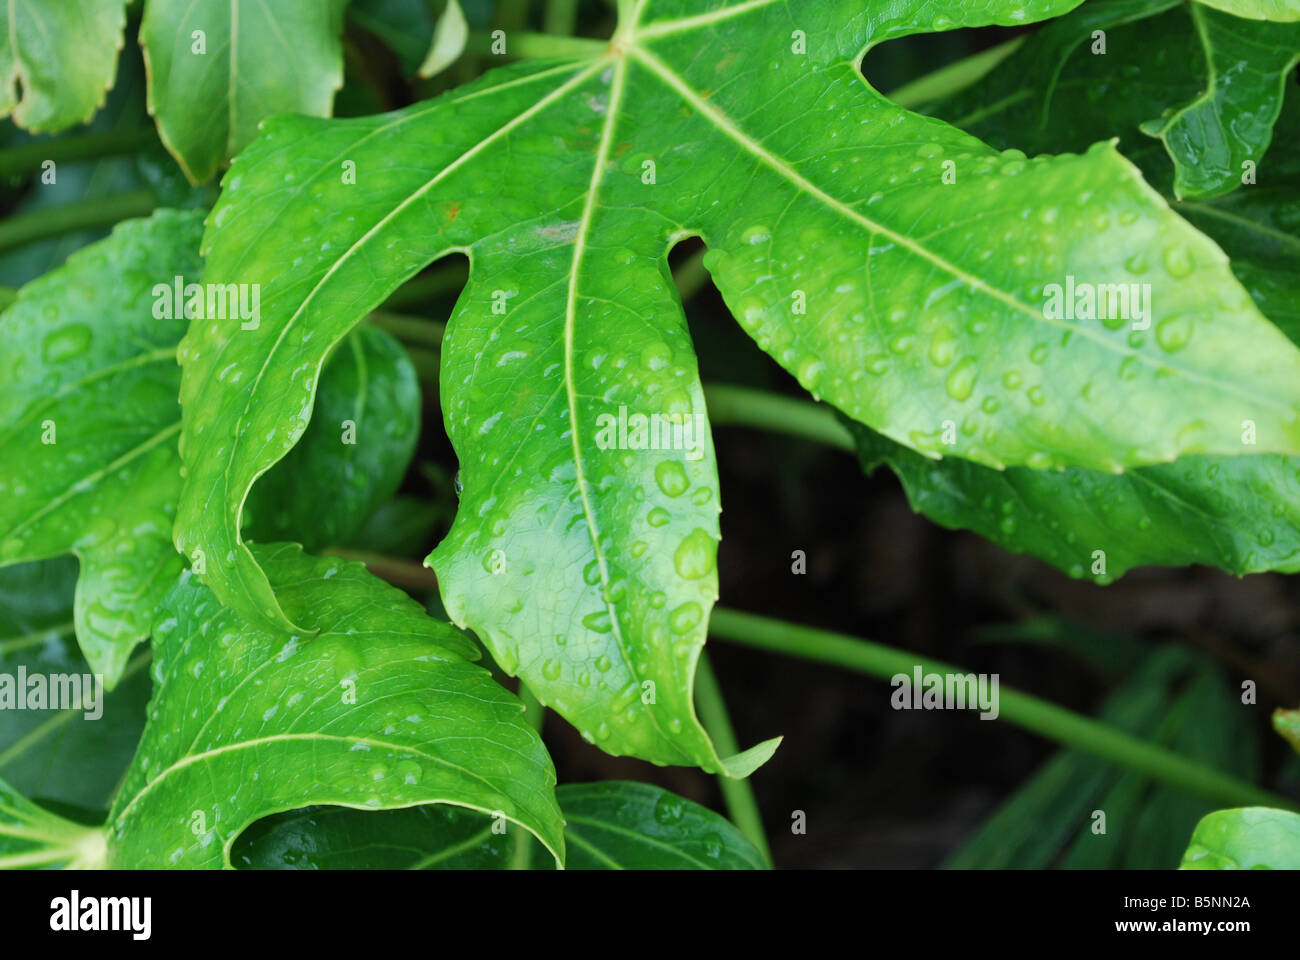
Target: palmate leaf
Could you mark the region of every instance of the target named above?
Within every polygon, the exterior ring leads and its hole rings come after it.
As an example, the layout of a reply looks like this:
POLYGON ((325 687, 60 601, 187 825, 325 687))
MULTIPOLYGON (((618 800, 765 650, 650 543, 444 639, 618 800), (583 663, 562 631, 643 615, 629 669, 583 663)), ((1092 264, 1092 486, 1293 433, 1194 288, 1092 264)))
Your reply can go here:
POLYGON ((328 115, 343 75, 341 32, 346 0, 203 0, 147 0, 140 33, 148 72, 149 111, 155 117, 161 139, 193 183, 208 181, 228 158, 239 152, 255 135, 260 121, 273 113, 291 112, 328 115))
POLYGON ((858 0, 716 3, 657 0, 622 5, 623 22, 607 51, 594 57, 516 65, 401 113, 340 122, 278 117, 231 167, 206 240, 210 280, 263 284, 263 325, 253 332, 224 325, 196 326, 182 348, 187 482, 175 527, 178 546, 218 558, 205 579, 222 601, 286 628, 272 589, 238 537, 245 491, 300 434, 322 357, 359 318, 427 263, 454 250, 469 253, 472 271, 447 330, 441 379, 446 426, 461 462, 462 498, 454 528, 431 557, 451 618, 482 636, 500 663, 608 752, 745 774, 771 747, 732 763, 718 758, 692 713, 691 683, 716 588, 717 477, 707 430, 644 450, 646 437, 601 435, 603 415, 704 417, 694 355, 665 259, 675 241, 698 233, 710 248, 707 264, 729 307, 758 343, 816 394, 901 443, 936 452, 946 419, 962 426, 950 452, 987 463, 1114 470, 1197 451, 1238 452, 1243 419, 1256 423, 1259 451, 1292 451, 1299 446, 1300 355, 1256 310, 1213 244, 1180 220, 1108 143, 1076 156, 1026 158, 999 153, 945 124, 898 109, 864 83, 855 64, 869 46, 919 31, 1042 19, 1072 8, 1073 2, 953 4, 937 19, 919 2, 866 7, 858 0), (1047 319, 1043 291, 1070 274, 1094 283, 1151 283, 1152 326, 1047 319), (956 183, 943 184, 945 160, 955 162, 956 183))
MULTIPOLYGON (((188 323, 182 316, 156 316, 155 285, 198 281, 202 212, 161 211, 149 219, 124 222, 108 238, 73 254, 66 265, 21 288, 17 301, 0 316, 0 449, 0 565, 75 553, 82 563, 75 605, 76 636, 92 669, 112 688, 121 676, 133 648, 147 635, 153 611, 184 566, 172 543, 172 522, 181 486, 177 346, 188 323)), ((410 459, 418 417, 418 394, 410 361, 386 333, 370 330, 355 333, 328 367, 321 386, 322 421, 266 485, 254 492, 252 515, 265 517, 263 531, 308 540, 322 534, 346 535, 392 491, 410 459), (350 412, 356 423, 355 444, 345 446, 339 423, 350 412), (284 472, 293 471, 294 490, 284 472)))
MULTIPOLYGON (((233 851, 234 866, 251 869, 551 869, 555 860, 530 837, 521 850, 517 836, 495 829, 492 817, 447 807, 427 806, 379 814, 329 807, 305 809, 259 821, 240 838, 233 851)), ((713 811, 648 783, 610 781, 560 786, 555 792, 565 819, 567 869, 765 869, 764 857, 736 827, 713 811)))
POLYGON ((11 2, 0 15, 0 117, 12 114, 15 124, 34 132, 52 132, 88 122, 104 101, 106 90, 111 86, 123 40, 126 0, 64 0, 55 3, 11 2))
POLYGON ((1256 807, 1221 810, 1206 815, 1195 828, 1179 869, 1300 869, 1300 813, 1256 807))

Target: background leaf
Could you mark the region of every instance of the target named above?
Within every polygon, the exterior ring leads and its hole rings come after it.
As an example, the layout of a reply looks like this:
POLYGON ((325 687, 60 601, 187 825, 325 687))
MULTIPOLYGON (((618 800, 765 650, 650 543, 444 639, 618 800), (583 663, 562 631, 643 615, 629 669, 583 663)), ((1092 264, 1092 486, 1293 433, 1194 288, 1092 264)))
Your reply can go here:
POLYGON ((1196 2, 1186 7, 1202 46, 1208 68, 1207 89, 1195 99, 1142 126, 1143 131, 1163 140, 1176 165, 1175 195, 1204 197, 1225 194, 1242 186, 1247 161, 1258 165, 1269 145, 1291 71, 1300 60, 1300 25, 1281 25, 1245 20, 1206 9, 1196 2))
POLYGON ((310 549, 345 543, 377 508, 391 500, 411 460, 420 429, 420 392, 414 367, 403 347, 383 331, 368 325, 350 334, 329 361, 308 429, 292 451, 254 485, 247 507, 249 538, 259 541, 292 540, 310 549))
POLYGON ((104 101, 105 93, 112 82, 122 42, 126 0, 67 0, 53 3, 26 2, 9 4, 0 18, 0 117, 12 113, 15 124, 34 132, 51 132, 88 122, 104 101))
POLYGON ((154 318, 153 287, 177 275, 198 277, 202 214, 162 211, 149 219, 123 222, 109 238, 72 254, 66 265, 21 288, 18 300, 0 316, 0 330, 8 347, 0 356, 0 442, 6 453, 0 465, 0 564, 75 553, 82 564, 76 599, 77 637, 93 671, 115 685, 131 651, 147 634, 154 609, 183 567, 170 542, 173 512, 181 484, 176 438, 178 434, 176 347, 186 320, 154 318))
MULTIPOLYGON (((150 652, 140 650, 128 663, 116 690, 104 694, 101 715, 92 719, 85 710, 0 710, 0 776, 19 792, 35 800, 106 813, 113 795, 134 753, 144 724, 146 704, 152 691, 148 667, 150 652)), ((70 556, 0 569, 0 674, 16 677, 20 667, 31 674, 85 674, 91 672, 73 637, 73 598, 78 564, 70 556)))
MULTIPOLYGON (((493 832, 492 818, 449 807, 419 807, 379 814, 332 807, 304 809, 257 822, 238 840, 232 859, 236 866, 253 869, 334 869, 338 868, 405 869, 504 869, 511 866, 551 869, 555 861, 532 839, 520 856, 517 835, 493 832)), ((567 822, 565 831, 568 869, 763 869, 763 857, 737 829, 716 813, 658 787, 642 783, 609 781, 561 786, 555 792, 567 822)))
POLYGON ((237 0, 148 0, 141 29, 148 74, 149 110, 156 118, 160 136, 193 183, 208 181, 225 161, 239 152, 255 135, 260 121, 273 114, 288 112, 328 115, 344 74, 340 38, 345 0, 260 0, 254 4, 237 0))

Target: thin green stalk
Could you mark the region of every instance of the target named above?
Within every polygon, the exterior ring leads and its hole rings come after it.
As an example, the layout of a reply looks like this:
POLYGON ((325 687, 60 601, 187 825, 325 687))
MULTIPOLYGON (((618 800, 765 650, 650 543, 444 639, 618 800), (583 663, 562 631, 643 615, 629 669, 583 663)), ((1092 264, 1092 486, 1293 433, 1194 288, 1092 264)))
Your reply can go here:
POLYGON ((729 384, 709 383, 704 388, 710 422, 715 425, 747 426, 781 433, 826 444, 850 452, 854 450, 853 440, 847 429, 837 420, 831 409, 825 406, 760 390, 729 384))
MULTIPOLYGON (((591 38, 562 36, 524 31, 507 32, 505 56, 517 59, 564 58, 587 57, 602 54, 609 46, 608 42, 591 38)), ((466 48, 470 53, 482 55, 493 55, 491 33, 482 31, 471 31, 466 48)))
POLYGON ((1023 43, 1024 37, 1017 37, 996 46, 964 58, 920 77, 891 91, 887 95, 890 100, 905 108, 912 108, 924 103, 942 100, 973 84, 1013 53, 1023 43))
MULTIPOLYGON (((697 666, 695 694, 700 719, 720 756, 730 756, 739 753, 739 747, 716 676, 706 655, 702 655, 697 666)), ((719 776, 717 779, 731 820, 762 853, 767 863, 771 863, 770 849, 755 796, 749 780, 719 776)))
MULTIPOLYGON (((1000 687, 998 696, 999 718, 1068 747, 1078 749, 1163 783, 1220 804, 1230 806, 1260 806, 1297 810, 1298 803, 1186 758, 1170 750, 1142 740, 1097 721, 1025 693, 1000 687)), ((902 650, 837 633, 723 608, 714 608, 709 632, 718 638, 743 645, 830 664, 887 680, 898 674, 910 676, 917 665, 926 673, 964 673, 968 671, 902 650)))
MULTIPOLYGON (((510 869, 525 870, 530 868, 531 833, 515 824, 512 828, 513 838, 513 846, 510 864, 510 869)), ((525 706, 524 720, 540 735, 543 725, 545 708, 528 687, 521 681, 518 688, 518 696, 525 706)))
POLYGON ((0 251, 8 250, 25 244, 87 229, 111 226, 120 220, 149 215, 157 204, 151 191, 142 189, 100 198, 88 199, 69 204, 33 210, 10 217, 0 224, 0 251))
POLYGON ((384 309, 398 311, 460 291, 466 283, 468 275, 465 262, 457 260, 441 265, 429 273, 410 280, 393 293, 383 305, 384 309))
POLYGON ((531 0, 497 0, 492 21, 495 26, 508 31, 521 29, 526 26, 531 0))
POLYGON ((136 152, 157 140, 152 126, 136 129, 87 134, 80 136, 37 140, 0 151, 0 179, 40 170, 45 160, 52 160, 56 163, 93 160, 136 152))
POLYGON ((707 250, 701 249, 685 260, 683 260, 673 272, 673 277, 681 299, 684 303, 692 298, 712 279, 703 264, 704 255, 707 250))
POLYGON ((422 346, 434 350, 441 348, 445 330, 445 322, 381 311, 372 312, 369 316, 371 322, 405 342, 422 346))
POLYGON ((578 8, 578 0, 548 0, 543 21, 543 27, 546 33, 557 35, 570 35, 574 33, 576 27, 578 8))
POLYGON ((17 300, 18 293, 17 289, 9 287, 0 287, 0 310, 4 310, 17 300))

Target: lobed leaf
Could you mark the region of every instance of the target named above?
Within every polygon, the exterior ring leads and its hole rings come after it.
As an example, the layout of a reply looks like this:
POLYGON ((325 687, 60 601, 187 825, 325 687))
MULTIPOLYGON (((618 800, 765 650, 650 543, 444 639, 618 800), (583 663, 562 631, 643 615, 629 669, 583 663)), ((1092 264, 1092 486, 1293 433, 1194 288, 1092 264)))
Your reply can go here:
POLYGON ((286 112, 328 115, 344 74, 340 36, 346 0, 259 0, 255 4, 235 0, 147 0, 140 33, 148 74, 148 108, 157 121, 159 136, 193 183, 208 181, 226 161, 252 140, 265 116, 286 112))
POLYGON ((156 694, 137 756, 116 799, 107 827, 109 866, 229 867, 231 846, 248 825, 271 814, 319 803, 378 811, 439 802, 495 814, 534 833, 557 860, 563 858, 562 816, 553 796, 554 770, 538 735, 524 720, 522 705, 477 665, 478 648, 450 625, 429 618, 419 604, 365 572, 359 563, 309 557, 290 544, 257 548, 287 610, 317 632, 310 638, 272 632, 241 619, 187 574, 171 594, 154 634, 156 694))
POLYGON ((53 3, 11 2, 0 16, 0 117, 12 114, 15 124, 33 132, 54 132, 88 122, 101 105, 112 82, 123 41, 126 0, 63 0, 53 3))
POLYGON ((211 280, 262 284, 263 323, 251 332, 220 324, 195 326, 182 348, 186 485, 178 513, 177 545, 219 559, 207 578, 220 600, 283 630, 291 626, 239 534, 247 489, 301 434, 321 361, 352 325, 426 264, 455 251, 470 255, 470 278, 447 328, 441 379, 446 426, 461 463, 462 501, 453 529, 431 556, 451 618, 481 636, 499 663, 607 751, 744 775, 775 746, 731 762, 719 758, 693 715, 691 683, 716 590, 718 484, 694 354, 666 263, 667 251, 684 236, 703 236, 714 281, 745 329, 812 392, 899 443, 937 453, 946 420, 961 425, 949 453, 995 466, 1076 467, 1115 471, 1197 452, 1239 453, 1243 419, 1255 423, 1259 452, 1300 450, 1300 353, 1258 313, 1214 244, 1179 219, 1110 143, 1059 158, 1000 153, 953 127, 900 109, 863 82, 856 64, 871 45, 920 31, 1040 20, 1072 9, 1073 0, 953 4, 939 17, 918 1, 865 10, 859 2, 656 0, 623 5, 624 21, 603 56, 513 65, 432 101, 387 116, 331 121, 279 117, 233 164, 205 241, 211 280), (1050 319, 1043 294, 1072 274, 1096 284, 1150 284, 1150 329, 1135 332, 1126 321, 1050 319), (609 433, 618 415, 680 419, 698 429, 652 447, 645 432, 609 433))

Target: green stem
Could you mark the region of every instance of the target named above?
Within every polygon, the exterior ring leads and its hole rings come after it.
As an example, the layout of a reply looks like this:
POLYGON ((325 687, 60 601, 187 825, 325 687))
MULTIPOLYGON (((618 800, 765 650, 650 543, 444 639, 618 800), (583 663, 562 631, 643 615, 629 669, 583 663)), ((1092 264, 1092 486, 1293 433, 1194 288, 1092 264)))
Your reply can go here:
POLYGON ((375 310, 369 317, 371 322, 405 342, 437 350, 441 348, 445 330, 445 322, 375 310))
POLYGON ((737 385, 709 383, 704 388, 710 422, 714 425, 747 426, 781 433, 826 444, 850 452, 854 450, 852 437, 827 406, 737 385))
POLYGON ((578 5, 578 0, 547 0, 547 4, 543 24, 546 33, 557 35, 570 35, 574 33, 577 21, 578 5))
POLYGON ((545 708, 527 685, 521 681, 518 690, 518 696, 525 706, 525 720, 534 730, 540 734, 543 726, 545 708))
POLYGON ((687 302, 711 281, 711 277, 703 264, 704 254, 708 251, 701 249, 685 260, 681 262, 673 272, 673 278, 678 289, 679 295, 683 303, 687 302))
POLYGON ((17 300, 18 293, 17 289, 9 287, 0 287, 0 310, 6 309, 17 300))
POLYGON ((85 134, 81 136, 37 140, 0 151, 0 178, 7 178, 41 169, 44 160, 52 160, 57 163, 92 160, 131 153, 141 149, 157 140, 152 126, 137 129, 85 134))
POLYGON ((898 105, 909 109, 924 103, 938 101, 950 96, 971 85, 989 72, 1023 43, 1024 37, 1017 37, 996 46, 964 58, 920 77, 889 92, 887 97, 898 105))
POLYGON ((468 276, 465 262, 457 260, 440 266, 429 273, 410 280, 393 293, 382 306, 389 310, 401 310, 454 293, 458 293, 464 286, 468 276))
MULTIPOLYGON (((1231 806, 1264 806, 1282 809, 1297 809, 1295 802, 1195 762, 1180 755, 1033 696, 1001 687, 997 698, 1001 719, 1070 748, 1078 749, 1156 780, 1219 804, 1231 806)), ((917 665, 926 673, 966 673, 955 666, 854 637, 723 608, 714 608, 709 631, 718 638, 748 646, 830 664, 887 680, 899 674, 910 676, 917 665)))
MULTIPOLYGON (((516 59, 573 58, 598 56, 608 50, 609 42, 590 38, 561 36, 523 31, 507 32, 505 56, 516 59)), ((471 31, 466 48, 471 53, 482 55, 493 55, 491 33, 480 31, 471 31)))
MULTIPOLYGON (((728 756, 738 754, 740 750, 716 676, 706 655, 702 655, 697 666, 695 691, 697 707, 701 721, 712 740, 719 755, 728 756)), ((718 776, 717 780, 731 820, 762 853, 767 863, 771 865, 771 855, 760 812, 749 780, 718 776)))
POLYGON ((106 197, 89 199, 63 205, 32 210, 9 218, 0 224, 0 251, 8 250, 25 244, 87 229, 111 226, 121 220, 149 215, 157 205, 154 196, 150 190, 138 190, 106 197))

